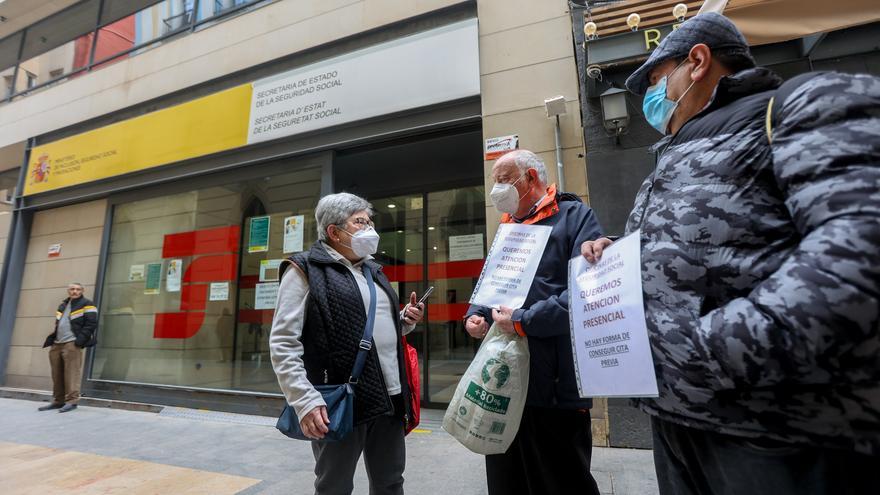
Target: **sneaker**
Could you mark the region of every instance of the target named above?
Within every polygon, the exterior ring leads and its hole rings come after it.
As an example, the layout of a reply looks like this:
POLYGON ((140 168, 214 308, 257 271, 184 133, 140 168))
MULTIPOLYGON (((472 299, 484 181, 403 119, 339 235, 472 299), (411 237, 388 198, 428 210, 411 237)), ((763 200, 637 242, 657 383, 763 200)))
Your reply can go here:
POLYGON ((44 411, 62 408, 65 405, 62 403, 50 403, 50 404, 42 406, 38 408, 38 411, 44 411))
POLYGON ((63 413, 71 411, 77 408, 77 404, 65 404, 59 409, 59 413, 63 413))

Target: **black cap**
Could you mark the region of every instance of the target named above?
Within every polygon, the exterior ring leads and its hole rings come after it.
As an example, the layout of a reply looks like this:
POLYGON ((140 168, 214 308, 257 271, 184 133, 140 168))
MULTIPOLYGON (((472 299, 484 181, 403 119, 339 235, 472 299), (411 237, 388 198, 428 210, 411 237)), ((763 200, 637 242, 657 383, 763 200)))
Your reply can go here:
POLYGON ((686 21, 666 37, 652 53, 645 63, 626 79, 625 85, 628 90, 639 95, 644 94, 649 86, 649 75, 651 70, 667 60, 687 57, 692 47, 698 44, 705 44, 712 50, 723 49, 731 53, 739 53, 754 61, 750 52, 748 44, 744 36, 732 22, 725 16, 712 12, 697 15, 686 21))

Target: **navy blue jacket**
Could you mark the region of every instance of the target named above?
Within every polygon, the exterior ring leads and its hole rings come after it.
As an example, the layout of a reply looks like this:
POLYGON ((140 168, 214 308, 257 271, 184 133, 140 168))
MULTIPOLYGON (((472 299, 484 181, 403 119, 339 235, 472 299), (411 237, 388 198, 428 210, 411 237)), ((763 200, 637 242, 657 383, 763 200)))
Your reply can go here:
MULTIPOLYGON (((555 186, 550 186, 547 195, 531 215, 519 221, 506 214, 502 218, 502 223, 517 223, 552 226, 552 231, 532 285, 522 307, 513 312, 513 321, 517 332, 527 336, 530 353, 530 374, 527 405, 565 409, 586 409, 592 406, 591 400, 579 398, 572 353, 572 346, 569 327, 567 277, 569 259, 580 255, 580 247, 583 242, 596 239, 601 236, 600 226, 592 210, 581 202, 578 197, 567 193, 556 194, 555 186)), ((485 317, 488 323, 492 321, 491 309, 483 306, 471 305, 465 318, 475 314, 485 317)))

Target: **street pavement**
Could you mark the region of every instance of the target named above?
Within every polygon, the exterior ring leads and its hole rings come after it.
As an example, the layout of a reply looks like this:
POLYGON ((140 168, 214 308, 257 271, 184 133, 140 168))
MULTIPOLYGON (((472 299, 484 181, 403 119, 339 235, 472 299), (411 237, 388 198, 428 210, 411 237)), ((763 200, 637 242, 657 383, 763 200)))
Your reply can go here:
MULTIPOLYGON (((45 403, 15 399, 0 399, 0 492, 8 495, 53 494, 199 494, 214 495, 237 494, 313 494, 313 457, 308 443, 288 439, 275 430, 273 418, 168 407, 157 413, 81 406, 76 410, 62 415, 54 411, 38 412, 37 407, 45 403)), ((423 410, 422 426, 407 437, 407 467, 405 473, 405 491, 410 494, 440 494, 473 495, 486 493, 483 457, 468 451, 440 428, 443 410, 423 410)), ((651 452, 644 450, 593 448, 593 472, 603 494, 628 495, 650 495, 658 493, 651 452)), ((368 494, 368 483, 362 461, 355 476, 355 494, 368 494)))

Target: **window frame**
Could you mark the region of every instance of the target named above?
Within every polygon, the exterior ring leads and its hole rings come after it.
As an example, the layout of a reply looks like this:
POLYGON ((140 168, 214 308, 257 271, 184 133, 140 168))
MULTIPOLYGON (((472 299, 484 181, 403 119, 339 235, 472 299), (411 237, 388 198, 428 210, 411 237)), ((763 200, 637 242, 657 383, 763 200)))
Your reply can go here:
POLYGON ((16 36, 20 37, 13 73, 12 85, 8 93, 0 98, 0 103, 7 103, 35 92, 83 72, 90 72, 112 61, 158 44, 172 38, 193 32, 210 24, 224 21, 244 11, 257 8, 273 3, 278 0, 251 0, 201 20, 197 19, 201 2, 210 2, 215 0, 192 0, 192 9, 184 12, 189 12, 189 19, 179 27, 150 40, 96 61, 95 52, 100 31, 107 26, 143 10, 159 4, 166 0, 157 0, 135 11, 117 19, 102 19, 106 0, 99 0, 93 29, 31 56, 26 60, 22 60, 24 50, 29 30, 49 19, 57 17, 62 18, 72 9, 81 6, 82 2, 75 3, 25 28, 0 39, 0 43, 12 39, 16 36), (90 33, 92 38, 88 56, 88 63, 84 66, 26 88, 18 88, 18 78, 21 64, 90 33))

